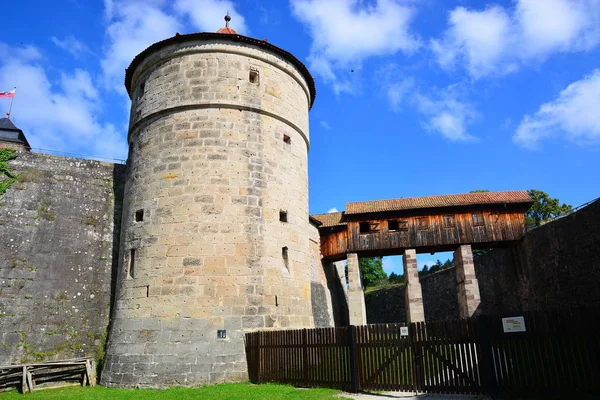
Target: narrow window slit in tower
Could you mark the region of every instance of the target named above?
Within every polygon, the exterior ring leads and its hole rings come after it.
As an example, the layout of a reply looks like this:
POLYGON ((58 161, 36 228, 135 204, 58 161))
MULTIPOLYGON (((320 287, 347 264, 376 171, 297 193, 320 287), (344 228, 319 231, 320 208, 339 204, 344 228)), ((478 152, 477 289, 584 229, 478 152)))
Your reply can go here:
POLYGON ((144 210, 142 209, 135 211, 135 220, 136 222, 140 222, 143 221, 144 215, 144 210))
POLYGON ((145 92, 145 82, 143 83, 141 83, 139 89, 139 96, 137 97, 142 98, 145 92))
POLYGON ((279 217, 280 221, 283 222, 288 222, 287 210, 280 210, 279 217))
POLYGON ((253 84, 259 84, 259 72, 255 70, 250 70, 249 73, 249 82, 253 84))
POLYGON ((149 297, 149 285, 146 285, 146 297, 149 297))
POLYGON ((282 250, 282 256, 284 263, 285 267, 289 272, 289 264, 288 251, 288 247, 283 247, 282 250))
POLYGON ((129 262, 128 267, 128 274, 130 278, 134 278, 135 257, 135 249, 131 249, 130 252, 129 262))
POLYGON ((283 139, 284 143, 289 144, 291 144, 291 140, 290 136, 284 134, 283 137, 283 139))
POLYGON ((275 305, 277 308, 278 304, 278 298, 276 294, 275 299, 275 305))

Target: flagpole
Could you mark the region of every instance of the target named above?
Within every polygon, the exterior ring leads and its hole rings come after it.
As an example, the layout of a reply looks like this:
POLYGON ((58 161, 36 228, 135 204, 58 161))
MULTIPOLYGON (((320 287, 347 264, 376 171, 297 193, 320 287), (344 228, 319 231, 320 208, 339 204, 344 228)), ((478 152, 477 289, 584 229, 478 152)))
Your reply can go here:
POLYGON ((10 116, 12 109, 14 99, 14 95, 16 95, 16 87, 14 87, 15 92, 13 96, 12 98, 11 96, 11 102, 9 108, 9 112, 7 114, 7 118, 10 118, 10 116))

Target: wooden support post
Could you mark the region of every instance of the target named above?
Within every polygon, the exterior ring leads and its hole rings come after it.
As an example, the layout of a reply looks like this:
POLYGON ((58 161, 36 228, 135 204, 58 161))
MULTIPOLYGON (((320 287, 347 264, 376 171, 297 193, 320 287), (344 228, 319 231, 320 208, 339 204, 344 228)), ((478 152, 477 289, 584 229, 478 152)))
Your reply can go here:
POLYGON ((307 329, 303 329, 302 334, 303 340, 302 338, 303 360, 303 375, 304 387, 309 387, 308 382, 309 377, 308 344, 308 331, 307 329))
POLYGON ((26 393, 27 389, 27 368, 28 367, 24 366, 22 368, 22 374, 21 389, 21 393, 26 393))
POLYGON ((29 392, 33 392, 34 390, 34 386, 32 377, 32 373, 28 370, 26 372, 26 376, 27 384, 29 392))
POLYGON ((95 360, 91 359, 93 360, 90 360, 91 375, 90 380, 90 386, 96 386, 97 380, 97 369, 95 360))
POLYGON ((348 327, 349 337, 350 359, 351 387, 352 393, 358 393, 360 389, 359 375, 357 357, 358 353, 357 348, 357 341, 356 328, 353 324, 348 327))
POLYGON ((483 384, 490 397, 494 400, 498 398, 498 386, 496 378, 493 357, 493 352, 490 337, 489 316, 478 316, 479 334, 479 343, 481 352, 479 355, 480 357, 478 361, 481 365, 479 367, 483 377, 483 384))

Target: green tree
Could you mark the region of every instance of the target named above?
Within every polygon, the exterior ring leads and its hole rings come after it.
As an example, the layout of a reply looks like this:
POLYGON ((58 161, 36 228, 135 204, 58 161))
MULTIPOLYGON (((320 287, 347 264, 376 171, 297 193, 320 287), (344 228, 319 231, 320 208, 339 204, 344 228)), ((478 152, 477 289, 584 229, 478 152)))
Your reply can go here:
POLYGON ((17 179, 17 178, 12 172, 9 168, 7 162, 15 158, 16 158, 16 153, 13 149, 3 148, 0 151, 0 199, 2 199, 5 193, 17 179))
POLYGON ((373 257, 371 258, 360 258, 360 263, 362 282, 364 288, 371 286, 373 286, 376 282, 387 279, 387 275, 383 269, 383 262, 382 257, 373 257))
POLYGON ((552 198, 545 192, 534 189, 527 191, 535 202, 530 209, 526 212, 525 216, 526 226, 539 226, 549 219, 553 219, 568 214, 572 211, 572 206, 564 203, 560 205, 560 200, 557 198, 552 198))
POLYGON ((484 189, 476 189, 478 190, 473 190, 468 193, 481 193, 490 192, 490 190, 484 189))
POLYGON ((394 272, 393 272, 389 275, 388 279, 390 283, 395 283, 393 284, 400 283, 404 283, 404 278, 403 274, 397 274, 394 272))

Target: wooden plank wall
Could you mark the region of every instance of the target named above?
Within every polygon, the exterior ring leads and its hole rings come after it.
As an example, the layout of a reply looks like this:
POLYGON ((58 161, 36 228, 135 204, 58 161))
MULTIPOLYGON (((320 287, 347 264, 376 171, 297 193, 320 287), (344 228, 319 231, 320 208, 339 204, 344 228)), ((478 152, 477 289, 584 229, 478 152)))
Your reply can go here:
POLYGON ((522 238, 525 233, 524 213, 519 212, 488 209, 486 210, 469 211, 407 215, 389 214, 384 218, 380 217, 371 219, 348 221, 346 230, 338 228, 334 230, 327 228, 320 229, 321 241, 321 251, 324 257, 329 259, 344 258, 347 252, 374 251, 396 249, 400 250, 408 248, 421 249, 428 251, 446 246, 457 246, 465 244, 495 244, 499 242, 516 241, 522 238), (393 232, 388 231, 388 220, 400 221, 400 230, 393 232), (369 222, 375 232, 365 233, 360 232, 360 222, 369 222), (477 227, 473 221, 473 212, 483 215, 483 225, 477 227), (447 214, 454 218, 454 225, 449 227, 444 222, 444 218, 447 214), (421 218, 426 221, 426 228, 420 227, 421 218))

